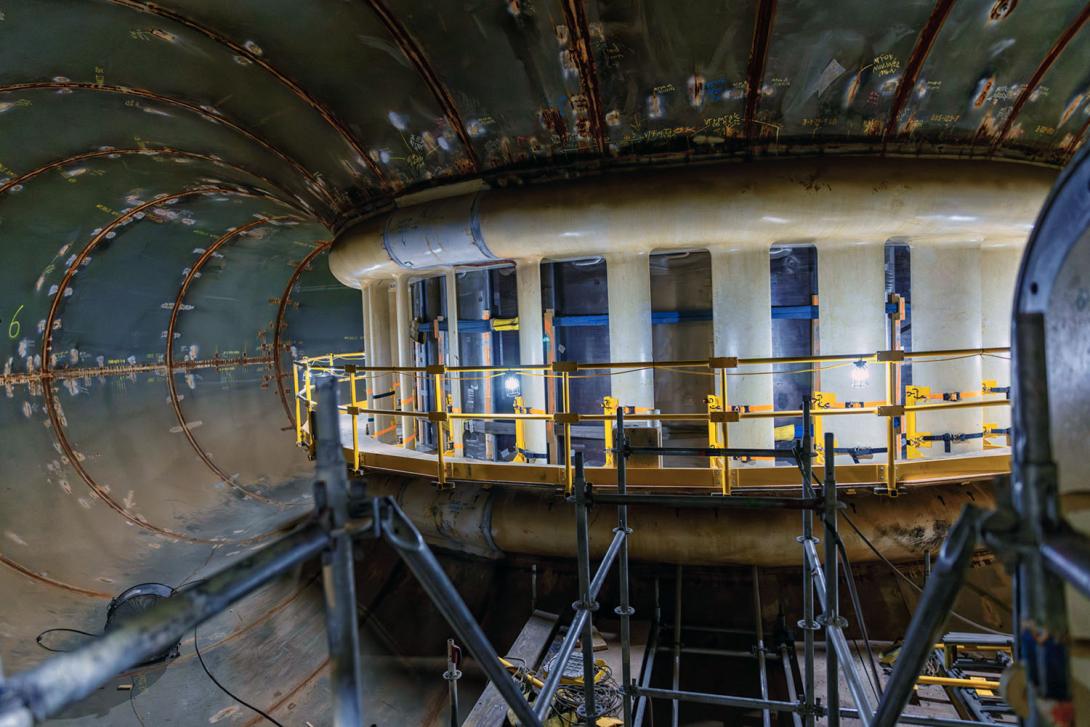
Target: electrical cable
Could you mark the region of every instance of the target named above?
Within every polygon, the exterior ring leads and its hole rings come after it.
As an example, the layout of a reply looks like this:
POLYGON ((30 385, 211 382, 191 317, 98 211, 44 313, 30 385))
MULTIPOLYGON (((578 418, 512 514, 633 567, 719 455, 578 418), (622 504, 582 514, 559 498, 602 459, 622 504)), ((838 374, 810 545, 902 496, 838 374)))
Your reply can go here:
POLYGON ((877 672, 875 656, 871 647, 869 634, 863 614, 861 603, 850 562, 842 540, 838 533, 834 530, 837 548, 841 557, 846 582, 848 586, 850 597, 867 653, 869 667, 868 678, 876 695, 880 701, 882 691, 880 678, 877 672))
POLYGON ((59 632, 73 633, 93 638, 97 638, 101 635, 70 628, 52 628, 42 631, 36 638, 36 644, 47 651, 54 653, 66 653, 72 651, 69 649, 55 649, 45 645, 42 641, 43 637, 50 633, 59 632))
MULTIPOLYGON (((919 593, 923 593, 923 588, 919 586, 892 563, 873 545, 847 515, 842 513, 841 515, 849 524, 855 532, 875 555, 884 563, 901 579, 919 593)), ((1004 636, 1010 636, 1010 634, 990 628, 964 616, 951 609, 950 615, 968 625, 990 634, 1004 636)))
POLYGON ((135 700, 135 690, 136 686, 134 682, 130 683, 129 694, 129 701, 134 715, 141 726, 142 727, 146 727, 146 726, 143 720, 140 716, 136 708, 134 698, 135 700))
POLYGON ((204 661, 198 646, 197 626, 194 626, 194 646, 195 652, 201 666, 205 673, 214 684, 229 697, 246 707, 277 727, 285 727, 282 724, 265 712, 240 698, 229 690, 221 683, 217 679, 210 671, 204 661))

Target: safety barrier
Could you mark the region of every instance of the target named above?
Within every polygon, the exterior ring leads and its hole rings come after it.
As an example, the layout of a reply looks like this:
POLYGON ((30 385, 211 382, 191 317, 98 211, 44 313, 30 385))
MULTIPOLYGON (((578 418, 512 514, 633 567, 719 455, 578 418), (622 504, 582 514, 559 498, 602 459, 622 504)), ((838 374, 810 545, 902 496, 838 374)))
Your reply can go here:
MULTIPOLYGON (((859 353, 789 357, 737 358, 733 357, 657 362, 585 362, 564 361, 532 366, 447 366, 439 364, 422 367, 367 366, 365 353, 340 353, 301 358, 293 363, 297 444, 313 447, 312 415, 317 407, 313 392, 316 377, 331 375, 348 389, 347 403, 340 408, 350 417, 352 446, 345 451, 355 471, 367 466, 433 477, 442 485, 453 479, 561 485, 570 493, 573 485, 572 447, 559 446, 561 466, 530 464, 525 447, 525 425, 531 421, 548 422, 557 433, 558 442, 571 442, 573 426, 582 423, 603 424, 607 461, 595 480, 610 483, 612 427, 619 401, 606 396, 601 414, 573 410, 570 384, 577 378, 617 375, 637 370, 661 370, 706 377, 713 383, 703 412, 663 412, 625 407, 626 421, 705 423, 709 449, 730 447, 730 424, 753 419, 802 417, 802 409, 782 410, 769 405, 733 404, 728 393, 733 376, 772 375, 775 364, 810 364, 812 368, 778 373, 799 375, 849 366, 868 371, 873 365, 884 370, 886 397, 877 401, 840 401, 830 392, 814 391, 809 402, 814 418, 815 440, 820 441, 825 416, 875 416, 885 419, 886 447, 873 449, 834 448, 836 454, 849 454, 855 464, 841 466, 851 484, 879 484, 883 493, 896 496, 899 484, 985 477, 1009 471, 1009 456, 988 451, 1009 445, 1009 429, 986 422, 980 432, 931 433, 918 430, 917 415, 954 409, 1009 406, 1009 389, 989 379, 977 391, 933 393, 924 386, 901 386, 901 366, 914 361, 940 362, 982 356, 1009 357, 1008 347, 921 351, 888 350, 859 353), (542 376, 558 384, 555 411, 533 410, 516 397, 514 411, 473 413, 455 410, 447 387, 467 379, 486 380, 505 375, 542 376), (516 456, 510 462, 492 462, 454 457, 451 423, 472 420, 515 422, 516 456), (434 462, 429 458, 391 456, 389 452, 361 447, 360 417, 391 417, 402 422, 402 447, 417 436, 418 426, 434 426, 434 462), (982 438, 985 447, 980 455, 945 459, 926 459, 923 451, 940 441, 948 452, 951 442, 982 438), (428 386, 433 393, 428 410, 418 410, 414 391, 397 395, 401 380, 428 386), (375 391, 378 378, 392 380, 387 391, 375 391), (862 462, 885 453, 884 463, 862 462), (769 367, 759 372, 739 370, 748 366, 769 367), (374 405, 388 397, 393 401, 389 406, 374 405)), ((727 496, 737 487, 791 486, 793 467, 740 467, 729 457, 712 457, 710 467, 653 467, 633 469, 632 485, 713 489, 727 496)), ((794 440, 793 425, 777 428, 776 440, 794 440)), ((396 424, 371 435, 379 438, 396 430, 396 424)), ((828 453, 819 447, 816 462, 820 467, 828 453)))

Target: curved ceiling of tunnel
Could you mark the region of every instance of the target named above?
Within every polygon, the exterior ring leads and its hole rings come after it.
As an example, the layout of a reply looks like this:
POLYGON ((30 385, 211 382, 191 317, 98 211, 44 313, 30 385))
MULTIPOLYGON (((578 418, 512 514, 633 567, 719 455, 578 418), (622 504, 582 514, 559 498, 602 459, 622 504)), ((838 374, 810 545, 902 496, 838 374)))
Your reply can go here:
POLYGON ((169 0, 22 0, 0 3, 0 325, 6 344, 0 381, 7 404, 0 408, 4 475, 0 488, 0 591, 26 594, 0 616, 8 670, 37 661, 32 635, 50 625, 97 628, 103 599, 142 579, 194 577, 255 546, 305 509, 309 464, 290 444, 290 380, 282 377, 293 353, 359 349, 359 295, 338 285, 326 271, 324 244, 341 224, 418 188, 480 175, 495 183, 702 158, 843 152, 977 155, 1061 165, 1085 138, 1090 120, 1090 6, 1068 0, 908 0, 896 4, 871 2, 486 0, 440 3, 417 0, 169 0))

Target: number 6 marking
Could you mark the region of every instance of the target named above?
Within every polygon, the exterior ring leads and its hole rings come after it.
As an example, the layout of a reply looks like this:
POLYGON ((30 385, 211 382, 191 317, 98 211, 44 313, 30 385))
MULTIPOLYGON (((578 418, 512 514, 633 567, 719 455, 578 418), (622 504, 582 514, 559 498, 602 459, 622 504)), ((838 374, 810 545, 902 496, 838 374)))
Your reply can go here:
POLYGON ((18 309, 16 310, 8 327, 8 334, 10 339, 15 339, 19 337, 21 330, 21 324, 18 322, 17 317, 25 305, 20 305, 18 309))

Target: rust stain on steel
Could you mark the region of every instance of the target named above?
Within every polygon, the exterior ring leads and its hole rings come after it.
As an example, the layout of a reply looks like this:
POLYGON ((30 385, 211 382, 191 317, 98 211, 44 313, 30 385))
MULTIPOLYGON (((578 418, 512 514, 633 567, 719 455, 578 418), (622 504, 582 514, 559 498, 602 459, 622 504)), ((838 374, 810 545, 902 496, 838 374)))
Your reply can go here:
MULTIPOLYGON (((312 682, 327 668, 330 663, 330 659, 327 655, 318 666, 298 684, 276 702, 263 710, 270 715, 281 707, 312 682)), ((243 727, 253 727, 265 720, 260 716, 255 716, 243 725, 243 727)))
POLYGON ((81 161, 118 155, 123 156, 163 156, 202 160, 246 174, 258 179, 274 188, 286 197, 277 199, 304 214, 313 215, 314 211, 303 207, 294 199, 293 195, 274 181, 246 168, 224 160, 214 155, 180 150, 169 147, 152 147, 148 148, 110 148, 81 153, 47 163, 10 179, 0 185, 0 195, 15 186, 23 184, 51 170, 61 168, 81 161))
POLYGON ((246 496, 267 504, 284 505, 259 494, 238 483, 212 460, 200 445, 185 419, 182 411, 175 381, 174 334, 182 304, 190 286, 206 263, 211 260, 218 250, 230 242, 253 229, 279 221, 299 219, 291 216, 279 216, 265 219, 254 220, 227 232, 209 245, 201 255, 189 269, 176 295, 167 326, 165 358, 167 370, 166 378, 171 406, 183 434, 201 461, 218 477, 226 484, 241 492, 246 496))
POLYGON ((1 554, 0 555, 0 562, 15 571, 27 577, 49 586, 57 588, 88 597, 107 600, 112 599, 112 595, 72 585, 35 572, 1 554))
MULTIPOLYGON (((282 611, 313 585, 316 579, 310 579, 291 594, 251 621, 245 623, 222 638, 201 647, 202 656, 208 654, 245 635, 254 628, 266 622, 282 611)), ((155 666, 143 668, 135 668, 118 674, 116 678, 138 675, 153 670, 155 666)), ((195 658, 195 652, 191 652, 179 656, 170 662, 173 665, 184 663, 195 658)), ((180 645, 190 645, 194 640, 191 635, 179 642, 180 645)), ((107 598, 113 597, 103 594, 107 598)))
POLYGON ((1065 162, 1069 160, 1076 152, 1080 147, 1083 140, 1090 128, 1090 118, 1089 116, 1079 129, 1074 135, 1070 148, 1067 152, 1065 162))
POLYGON ((915 87, 921 69, 934 43, 956 0, 938 0, 924 26, 921 30, 907 62, 894 99, 883 135, 884 142, 897 135, 898 120, 910 94, 915 87))
POLYGON ((284 325, 284 317, 288 300, 291 292, 302 273, 317 255, 329 249, 332 241, 325 241, 317 246, 305 256, 295 268, 279 300, 276 317, 274 321, 272 345, 272 359, 277 390, 291 427, 295 427, 295 418, 283 382, 284 377, 280 360, 281 354, 281 331, 284 325))
POLYGON ((757 10, 747 67, 747 95, 744 116, 744 134, 747 142, 751 142, 754 136, 756 115, 759 103, 761 90, 776 8, 776 0, 760 0, 757 10))
POLYGON ((340 135, 366 165, 382 186, 386 185, 386 179, 382 171, 361 145, 349 128, 334 115, 332 111, 298 83, 276 68, 259 54, 204 25, 181 14, 154 3, 135 0, 111 0, 116 4, 171 20, 191 29, 224 46, 262 69, 291 91, 294 95, 320 114, 325 121, 340 135))
POLYGON ((144 89, 122 86, 84 82, 64 81, 40 81, 0 85, 0 93, 12 93, 21 91, 47 89, 91 91, 138 97, 182 108, 231 129, 257 144, 291 166, 309 182, 308 187, 333 209, 336 209, 336 204, 331 195, 312 173, 302 163, 260 136, 220 113, 180 99, 160 94, 144 89))
MULTIPOLYGON (((50 420, 52 430, 58 443, 71 466, 94 494, 127 521, 158 536, 190 543, 205 544, 229 543, 246 544, 258 542, 274 535, 274 531, 240 540, 198 538, 149 523, 134 514, 111 497, 108 490, 98 483, 81 463, 79 457, 64 432, 53 387, 47 378, 42 391, 44 407, 50 420)), ((83 262, 108 234, 144 210, 161 205, 173 200, 206 194, 230 194, 240 196, 262 196, 255 192, 249 193, 222 187, 197 187, 180 192, 162 195, 135 207, 115 218, 95 235, 74 258, 68 267, 56 293, 53 297, 42 335, 41 350, 42 361, 41 368, 44 377, 52 373, 52 364, 50 358, 53 328, 65 290, 70 284, 74 275, 83 262)))
POLYGON ((386 6, 383 0, 365 0, 372 11, 377 15, 407 59, 412 63, 439 104, 449 125, 457 135, 474 172, 479 171, 479 161, 459 112, 448 90, 435 73, 423 50, 394 14, 386 6))
POLYGON ((1066 47, 1083 26, 1090 18, 1090 2, 1080 12, 1073 21, 1056 40, 1019 95, 999 130, 993 140, 991 151, 993 154, 1005 140, 1021 110, 1028 101, 1045 75, 1066 47))
POLYGON ((585 0, 564 0, 562 8, 575 52, 575 59, 580 78, 580 85, 586 102, 591 134, 600 153, 604 154, 607 149, 604 119, 601 107, 597 73, 590 45, 590 34, 585 9, 585 0))
POLYGON ((1008 17, 1017 6, 1019 0, 995 0, 989 14, 990 21, 999 21, 1008 17))

